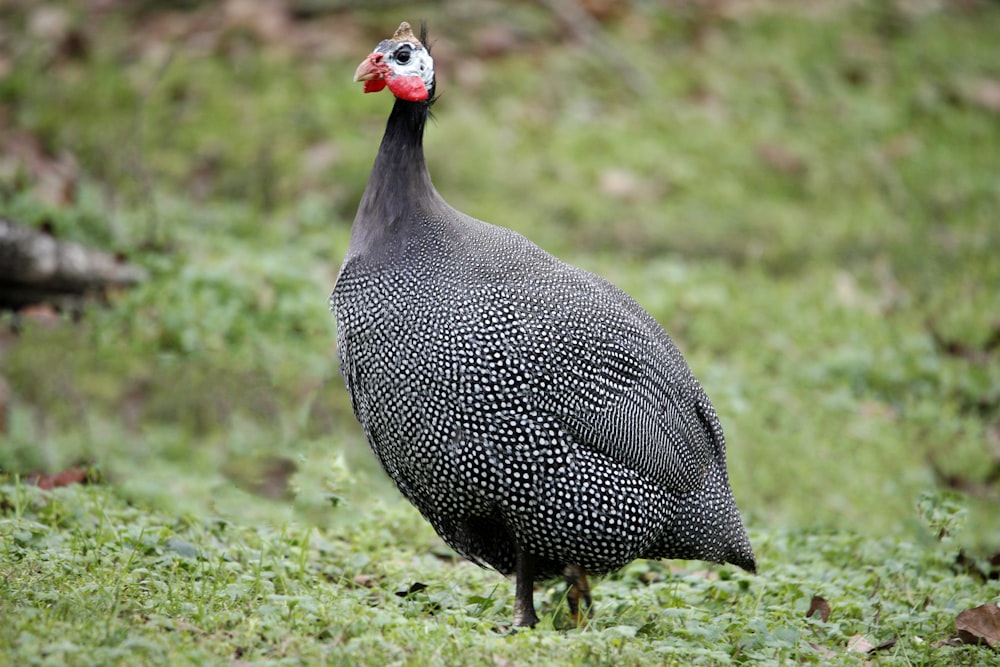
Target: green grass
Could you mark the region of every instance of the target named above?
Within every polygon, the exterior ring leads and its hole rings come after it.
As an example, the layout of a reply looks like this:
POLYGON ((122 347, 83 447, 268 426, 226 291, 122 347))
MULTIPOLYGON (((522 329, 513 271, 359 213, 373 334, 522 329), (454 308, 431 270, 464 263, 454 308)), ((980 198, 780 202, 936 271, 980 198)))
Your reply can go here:
POLYGON ((568 44, 549 15, 527 3, 483 8, 473 16, 423 5, 406 16, 343 12, 292 24, 277 41, 226 21, 211 4, 168 16, 155 4, 95 18, 80 5, 51 3, 84 38, 83 56, 43 31, 29 4, 1 8, 0 123, 38 142, 42 169, 7 146, 0 160, 0 214, 53 226, 62 236, 125 252, 150 272, 150 281, 53 328, 27 318, 19 335, 0 336, 0 374, 13 390, 0 456, 0 664, 784 664, 980 664, 996 657, 988 648, 944 646, 960 610, 1000 599, 1000 585, 955 562, 960 551, 982 558, 999 551, 1000 351, 994 345, 999 319, 1000 112, 987 93, 1000 79, 997 7, 920 11, 890 2, 823 3, 806 12, 781 3, 703 18, 691 7, 667 14, 657 3, 635 2, 623 17, 605 26, 609 41, 650 83, 639 93, 593 49, 568 44), (358 61, 401 20, 424 16, 438 41, 439 102, 425 142, 435 184, 457 209, 519 230, 565 259, 603 274, 633 294, 673 334, 724 418, 732 484, 761 563, 758 577, 698 563, 635 563, 595 586, 596 614, 588 628, 570 629, 558 582, 539 587, 540 628, 511 635, 512 582, 456 559, 378 470, 353 417, 335 365, 334 325, 325 305, 391 101, 384 95, 364 95, 349 79, 358 61), (93 466, 97 484, 42 492, 20 481, 33 470, 58 471, 83 461, 93 466), (68 199, 52 199, 44 163, 71 154, 78 166, 68 199), (498 58, 478 58, 482 26, 511 26, 516 48, 498 58), (869 657, 845 650, 853 635, 897 643, 869 657), (814 594, 830 602, 830 619, 805 618, 814 594))
MULTIPOLYGON (((451 556, 411 508, 377 499, 365 503, 363 519, 321 529, 300 521, 232 523, 218 509, 169 513, 137 507, 112 488, 77 486, 45 493, 21 484, 0 487, 4 509, 2 582, 5 652, 17 664, 200 664, 233 660, 258 664, 494 664, 498 659, 545 665, 558 658, 570 664, 638 665, 656 663, 698 664, 810 662, 856 664, 863 658, 843 650, 852 635, 862 634, 875 643, 899 639, 881 658, 892 664, 974 664, 988 658, 988 648, 942 648, 935 645, 951 633, 956 613, 982 600, 982 583, 954 571, 954 544, 870 538, 857 534, 775 529, 753 532, 763 576, 755 577, 718 568, 669 568, 661 563, 637 562, 599 583, 597 613, 586 629, 569 629, 559 586, 542 587, 540 627, 511 635, 504 624, 511 612, 512 584, 451 556), (804 617, 814 594, 827 599, 833 611, 827 620, 804 617)), ((945 525, 953 528, 962 518, 955 504, 929 499, 945 525)))

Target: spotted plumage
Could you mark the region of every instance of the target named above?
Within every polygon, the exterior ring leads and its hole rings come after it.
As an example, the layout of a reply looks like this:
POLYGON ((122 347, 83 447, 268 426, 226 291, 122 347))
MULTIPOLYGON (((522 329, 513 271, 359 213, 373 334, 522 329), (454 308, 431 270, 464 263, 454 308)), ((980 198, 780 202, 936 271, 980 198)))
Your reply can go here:
POLYGON ((413 62, 432 63, 425 48, 404 23, 393 39, 382 42, 357 71, 367 90, 400 90, 353 227, 351 244, 332 296, 342 369, 356 415, 386 473, 450 546, 473 561, 519 577, 515 623, 532 626, 536 619, 530 597, 531 581, 575 571, 606 574, 637 558, 693 558, 733 563, 752 571, 756 564, 728 484, 722 427, 709 400, 664 329, 629 296, 600 277, 560 261, 513 231, 478 221, 451 208, 433 188, 423 157, 422 136, 434 88, 433 71, 414 73, 413 62), (390 64, 402 48, 410 70, 397 75, 390 64), (424 99, 412 99, 422 83, 426 89, 424 99))

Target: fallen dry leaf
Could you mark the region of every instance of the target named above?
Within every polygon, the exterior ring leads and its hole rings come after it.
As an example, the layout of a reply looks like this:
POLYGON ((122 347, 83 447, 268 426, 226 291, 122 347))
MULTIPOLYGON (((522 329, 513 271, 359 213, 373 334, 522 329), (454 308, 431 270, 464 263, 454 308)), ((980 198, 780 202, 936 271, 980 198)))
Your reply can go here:
POLYGON ((989 603, 961 612, 957 617, 955 623, 958 638, 962 643, 976 645, 984 644, 992 648, 1000 647, 1000 606, 994 603, 989 603))
POLYGON ((421 582, 415 582, 407 588, 403 588, 396 591, 395 594, 400 597, 404 598, 415 593, 425 589, 429 586, 421 582))
POLYGON ((898 637, 894 637, 879 643, 873 650, 873 652, 881 651, 895 646, 898 641, 898 637))
POLYGON ((836 652, 828 648, 814 642, 809 642, 809 646, 825 657, 832 658, 838 654, 836 652))
POLYGON ((867 654, 874 650, 875 646, 872 642, 862 635, 857 634, 848 639, 847 650, 850 651, 867 654))
POLYGON ((985 110, 995 113, 1000 114, 1000 79, 991 79, 987 78, 975 81, 971 86, 967 94, 970 101, 985 110))
POLYGON ((26 320, 30 321, 47 329, 53 328, 62 323, 62 319, 55 307, 49 304, 35 304, 21 308, 19 312, 21 317, 26 320))
POLYGON ((756 151, 758 158, 764 165, 777 172, 787 175, 799 175, 806 171, 808 165, 804 159, 784 147, 770 143, 757 145, 756 151))
POLYGON ((814 595, 811 601, 809 609, 806 614, 807 619, 815 614, 818 616, 821 621, 826 622, 831 614, 831 608, 828 602, 820 596, 814 595))
POLYGON ((867 638, 862 635, 858 634, 851 637, 847 646, 848 651, 862 653, 867 655, 893 647, 898 642, 898 638, 894 637, 876 644, 874 644, 867 638))
POLYGON ((87 482, 88 478, 88 469, 81 467, 75 467, 50 475, 45 475, 41 473, 33 473, 27 477, 26 482, 45 490, 77 484, 82 484, 87 482))

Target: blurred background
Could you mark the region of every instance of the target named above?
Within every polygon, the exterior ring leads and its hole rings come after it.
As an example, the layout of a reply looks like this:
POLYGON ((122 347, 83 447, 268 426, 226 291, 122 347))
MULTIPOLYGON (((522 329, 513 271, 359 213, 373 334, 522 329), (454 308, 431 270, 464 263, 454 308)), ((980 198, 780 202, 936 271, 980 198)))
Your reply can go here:
POLYGON ((9 479, 78 470, 144 506, 277 522, 296 519, 326 526, 363 517, 372 496, 404 503, 378 468, 353 417, 336 365, 334 324, 326 304, 389 109, 390 95, 367 95, 351 80, 356 65, 403 20, 429 23, 440 97, 424 143, 434 183, 451 205, 473 216, 515 229, 562 258, 604 275, 636 297, 670 331, 717 407, 727 431, 732 488, 753 532, 783 526, 925 539, 942 498, 968 511, 962 543, 983 555, 1000 550, 1000 3, 984 1, 573 0, 412 3, 355 0, 89 1, 0 1, 0 218, 23 226, 0 237, 0 411, 0 472, 9 479), (31 236, 109 254, 94 263, 130 286, 101 287, 105 273, 36 284, 25 298, 4 243, 31 236))

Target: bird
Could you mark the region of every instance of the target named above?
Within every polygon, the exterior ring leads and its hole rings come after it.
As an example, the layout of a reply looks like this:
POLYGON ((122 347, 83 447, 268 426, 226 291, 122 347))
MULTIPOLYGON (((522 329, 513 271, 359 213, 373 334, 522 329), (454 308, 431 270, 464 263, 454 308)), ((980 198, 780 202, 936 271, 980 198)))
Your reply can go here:
POLYGON ((593 605, 587 575, 606 575, 637 559, 694 559, 733 564, 753 573, 757 563, 729 484, 723 430, 713 405, 664 328, 631 297, 605 279, 556 258, 515 231, 475 219, 449 206, 433 185, 424 155, 423 136, 437 88, 425 23, 418 37, 406 21, 362 61, 353 76, 367 94, 387 89, 396 98, 351 230, 349 244, 329 300, 336 322, 340 368, 355 415, 378 462, 397 487, 455 552, 475 563, 514 577, 513 627, 532 627, 539 621, 533 598, 534 582, 566 577, 571 617, 583 625, 593 605))

